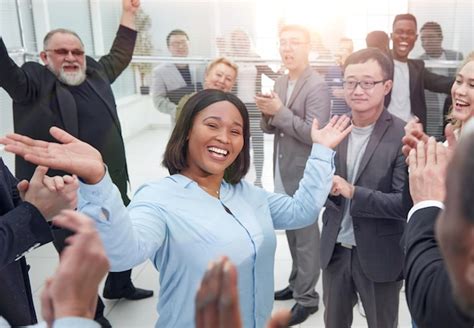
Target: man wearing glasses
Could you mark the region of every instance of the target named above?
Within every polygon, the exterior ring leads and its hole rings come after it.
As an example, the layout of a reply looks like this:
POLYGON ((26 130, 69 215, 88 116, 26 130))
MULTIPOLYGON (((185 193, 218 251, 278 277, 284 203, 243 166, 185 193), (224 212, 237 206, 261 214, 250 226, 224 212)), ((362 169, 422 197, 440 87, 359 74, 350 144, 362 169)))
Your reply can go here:
MULTIPOLYGON (((449 94, 452 85, 454 81, 454 77, 447 77, 435 74, 426 69, 422 60, 418 60, 408 59, 409 53, 411 52, 418 37, 417 30, 417 22, 415 16, 408 14, 401 14, 396 16, 393 22, 391 37, 393 45, 392 53, 394 65, 394 72, 393 87, 391 92, 387 97, 386 102, 389 112, 407 121, 413 117, 413 115, 417 116, 426 130, 427 118, 427 106, 424 93, 425 89, 435 92, 449 94)), ((442 122, 442 116, 437 119, 442 122)))
MULTIPOLYGON (((140 0, 122 0, 123 13, 118 31, 110 52, 97 61, 84 55, 84 44, 75 32, 64 29, 57 29, 50 32, 44 38, 44 50, 39 54, 45 66, 32 62, 27 62, 20 68, 10 58, 2 38, 0 38, 0 86, 6 90, 13 100, 13 112, 15 132, 46 141, 54 141, 49 133, 50 127, 57 126, 67 131, 76 137, 90 144, 100 151, 113 181, 119 189, 125 204, 129 203, 127 192, 128 176, 124 145, 114 97, 110 84, 126 69, 131 60, 136 39, 135 16, 140 4, 140 0)), ((122 297, 135 300, 153 296, 152 291, 135 288, 131 281, 131 270, 122 272, 110 273, 104 287, 104 297, 114 299, 122 297)), ((35 166, 16 156, 16 178, 29 180, 33 174, 35 166)), ((64 248, 64 239, 70 234, 67 230, 53 229, 55 247, 60 251, 64 248)), ((104 305, 99 298, 95 319, 105 327, 111 326, 103 316, 104 305)), ((62 176, 62 172, 51 170, 47 174, 62 176)))
POLYGON ((351 327, 353 307, 357 302, 358 293, 365 310, 368 327, 397 327, 399 296, 402 280, 403 251, 400 245, 400 240, 405 227, 406 216, 402 204, 402 192, 407 176, 405 160, 401 149, 405 123, 384 108, 384 99, 391 89, 392 64, 390 58, 377 48, 368 48, 356 52, 349 56, 344 65, 344 77, 343 86, 345 99, 352 112, 352 130, 348 137, 337 147, 335 160, 336 170, 331 191, 322 217, 323 223, 321 238, 321 266, 323 270, 323 299, 325 307, 324 321, 326 327, 351 327))
MULTIPOLYGON (((274 191, 292 196, 298 188, 312 144, 310 133, 313 119, 317 118, 321 127, 328 123, 330 110, 330 96, 328 88, 322 77, 311 68, 309 63, 310 43, 310 33, 306 28, 296 25, 286 25, 279 31, 279 48, 281 59, 288 72, 275 82, 274 92, 268 95, 256 95, 255 100, 256 104, 262 114, 261 127, 264 132, 274 134, 274 191)), ((310 315, 318 310, 319 302, 319 294, 314 290, 320 274, 319 247, 319 238, 320 234, 317 222, 305 228, 286 231, 288 241, 293 262, 288 286, 282 290, 275 292, 275 300, 283 300, 294 299, 296 303, 291 310, 291 316, 290 325, 296 325, 306 320, 310 315)))
MULTIPOLYGON (((157 110, 171 116, 171 124, 173 128, 176 120, 176 109, 177 105, 183 96, 197 91, 201 90, 204 77, 204 71, 202 67, 194 65, 190 65, 181 61, 180 63, 164 63, 156 67, 153 72, 151 92, 154 105, 157 110)), ((167 36, 166 41, 168 49, 172 57, 183 58, 187 57, 189 53, 189 38, 186 32, 179 29, 174 29, 167 36)))

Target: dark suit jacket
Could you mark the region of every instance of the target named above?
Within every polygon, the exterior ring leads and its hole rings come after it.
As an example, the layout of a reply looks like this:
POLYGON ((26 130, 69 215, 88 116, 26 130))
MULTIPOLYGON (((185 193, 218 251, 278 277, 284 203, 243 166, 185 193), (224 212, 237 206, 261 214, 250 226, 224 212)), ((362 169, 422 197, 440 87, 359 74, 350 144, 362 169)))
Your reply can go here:
POLYGON ((470 327, 474 327, 474 318, 469 318, 461 312, 454 299, 451 285, 447 271, 435 237, 434 228, 436 219, 440 210, 436 207, 429 207, 415 211, 407 225, 404 240, 406 254, 405 259, 405 289, 408 306, 412 317, 420 328, 470 327))
MULTIPOLYGON (((7 50, 0 37, 0 84, 9 94, 13 100, 13 111, 15 132, 29 136, 35 139, 54 141, 49 133, 49 127, 57 126, 78 137, 78 115, 75 101, 67 86, 60 82, 48 68, 35 62, 27 62, 20 68, 9 58, 7 50)), ((115 80, 128 65, 132 56, 137 32, 120 25, 120 27, 109 54, 102 57, 97 61, 87 56, 87 82, 105 104, 107 109, 112 117, 115 127, 103 127, 104 129, 116 128, 121 136, 121 129, 111 85, 115 80)), ((108 167, 112 179, 119 188, 123 198, 126 194, 128 177, 123 140, 120 140, 122 151, 104 160, 108 167)), ((16 161, 16 176, 20 179, 30 179, 35 169, 34 165, 17 156, 16 161)), ((59 173, 51 170, 50 175, 55 175, 59 173)), ((102 154, 104 149, 98 149, 102 154)), ((108 137, 104 132, 103 137, 108 137)))
POLYGON ((279 96, 283 104, 278 113, 271 118, 263 117, 261 121, 262 130, 266 133, 274 134, 274 155, 273 162, 278 161, 283 185, 287 194, 292 195, 297 189, 303 174, 307 159, 310 153, 312 145, 311 134, 311 127, 314 118, 317 118, 322 128, 328 122, 330 113, 330 96, 328 88, 322 77, 314 71, 308 66, 297 81, 287 105, 285 105, 288 86, 289 76, 285 75, 278 78, 275 84, 274 90, 279 96), (278 158, 276 158, 277 151, 276 150, 278 144, 278 158))
MULTIPOLYGON (((418 117, 426 130, 427 114, 427 108, 424 90, 427 89, 434 92, 450 94, 451 87, 454 81, 452 77, 447 77, 435 74, 426 69, 422 60, 408 59, 409 78, 410 88, 410 101, 412 113, 418 117)), ((391 99, 391 93, 385 97, 385 106, 388 107, 391 99)))
POLYGON ((17 181, 0 159, 0 314, 13 326, 33 324, 37 322, 34 308, 26 261, 22 255, 29 250, 51 241, 52 237, 49 226, 43 216, 32 204, 21 201, 16 187, 17 181))
MULTIPOLYGON (((390 114, 385 108, 376 122, 373 132, 370 137, 356 176, 354 196, 351 202, 350 213, 353 219, 353 226, 360 264, 367 277, 375 282, 389 282, 401 279, 402 275, 403 253, 400 242, 406 222, 406 217, 402 200, 402 194, 407 176, 407 170, 404 157, 401 150, 402 145, 401 139, 404 135, 404 121, 390 114)), ((331 260, 342 220, 345 200, 342 196, 334 197, 330 196, 326 204, 326 209, 323 215, 323 227, 321 237, 321 262, 323 270, 327 267, 331 260)), ((336 149, 336 174, 347 180, 347 167, 346 163, 348 142, 347 137, 336 149)))

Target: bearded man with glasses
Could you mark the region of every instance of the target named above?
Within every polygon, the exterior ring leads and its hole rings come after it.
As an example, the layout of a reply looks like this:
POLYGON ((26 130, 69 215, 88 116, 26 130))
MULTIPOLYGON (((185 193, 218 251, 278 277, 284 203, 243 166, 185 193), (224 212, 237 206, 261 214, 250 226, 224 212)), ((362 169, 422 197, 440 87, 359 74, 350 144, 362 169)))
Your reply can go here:
MULTIPOLYGON (((53 126, 60 127, 76 137, 96 147, 101 153, 113 181, 121 192, 123 202, 127 205, 130 201, 127 195, 128 176, 124 145, 115 100, 110 86, 126 68, 131 61, 136 39, 135 16, 140 4, 140 0, 122 0, 122 16, 119 28, 109 54, 103 56, 97 61, 85 55, 83 42, 75 32, 65 29, 55 29, 46 35, 43 42, 44 50, 39 54, 44 66, 34 62, 27 62, 21 68, 10 58, 2 38, 0 36, 0 86, 4 88, 13 100, 14 131, 39 140, 53 141, 48 130, 53 126)), ((153 296, 152 291, 135 288, 131 281, 131 270, 123 272, 116 272, 109 274, 104 290, 104 297, 112 299, 125 298, 134 300, 153 296)), ((16 156, 16 178, 29 180, 33 174, 35 166, 16 156)), ((53 228, 54 242, 59 252, 65 247, 64 240, 71 233, 66 230, 53 228)), ((104 327, 109 327, 110 323, 103 317, 104 305, 99 298, 95 319, 104 327)), ((63 172, 49 170, 48 175, 63 175, 63 172)))
POLYGON ((352 53, 344 62, 344 78, 343 85, 345 100, 351 110, 353 127, 348 137, 337 146, 335 160, 336 170, 331 191, 322 217, 323 225, 321 236, 321 266, 323 270, 323 300, 325 307, 324 321, 326 327, 351 327, 353 308, 359 295, 365 310, 368 327, 397 327, 398 317, 399 294, 402 283, 403 250, 400 245, 400 240, 405 228, 406 220, 402 198, 402 193, 407 176, 407 171, 401 141, 404 134, 404 122, 388 112, 384 105, 384 98, 391 91, 393 66, 389 57, 377 48, 369 48, 352 53))

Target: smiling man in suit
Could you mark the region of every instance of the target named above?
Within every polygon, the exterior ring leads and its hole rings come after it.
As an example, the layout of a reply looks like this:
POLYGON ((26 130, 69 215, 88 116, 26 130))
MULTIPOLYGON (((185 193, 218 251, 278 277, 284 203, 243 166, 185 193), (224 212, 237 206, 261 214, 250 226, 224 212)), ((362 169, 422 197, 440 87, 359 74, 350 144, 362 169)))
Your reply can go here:
MULTIPOLYGON (((306 28, 296 25, 285 25, 279 32, 279 50, 284 65, 288 69, 288 73, 278 79, 270 96, 255 96, 257 106, 262 113, 261 128, 266 133, 274 134, 274 178, 275 192, 291 195, 295 192, 302 177, 306 161, 312 145, 310 134, 312 122, 314 118, 318 119, 320 126, 324 126, 329 120, 330 106, 330 96, 328 88, 322 77, 310 67, 308 58, 310 50, 310 33, 306 28)), ((306 320, 308 316, 318 310, 319 296, 315 290, 315 286, 319 278, 320 273, 319 250, 319 229, 316 222, 308 227, 296 230, 286 231, 293 262, 288 287, 275 293, 275 300, 282 300, 294 298, 296 302, 291 311, 290 325, 296 325, 306 320)))
POLYGON ((347 138, 337 147, 335 161, 336 171, 330 196, 323 214, 323 225, 321 239, 321 264, 323 271, 323 299, 325 306, 324 318, 326 327, 351 327, 353 308, 359 295, 366 313, 368 327, 397 327, 399 296, 401 286, 403 255, 400 241, 406 222, 402 198, 402 192, 407 175, 401 140, 404 134, 404 122, 387 111, 384 107, 384 98, 390 91, 392 84, 392 67, 390 58, 377 48, 368 48, 356 52, 349 56, 344 65, 344 90, 346 102, 351 109, 353 129, 347 138))

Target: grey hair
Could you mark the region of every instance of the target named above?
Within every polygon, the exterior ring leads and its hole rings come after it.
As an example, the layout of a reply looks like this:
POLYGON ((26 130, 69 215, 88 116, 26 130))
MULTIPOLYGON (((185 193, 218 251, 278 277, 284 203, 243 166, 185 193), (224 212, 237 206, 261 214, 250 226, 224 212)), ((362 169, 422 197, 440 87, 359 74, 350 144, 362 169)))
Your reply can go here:
POLYGON ((62 28, 58 28, 52 30, 47 33, 43 40, 43 49, 46 50, 47 48, 47 46, 50 40, 54 35, 58 33, 69 34, 75 36, 79 41, 83 49, 84 47, 84 45, 81 39, 77 33, 71 30, 62 28))

